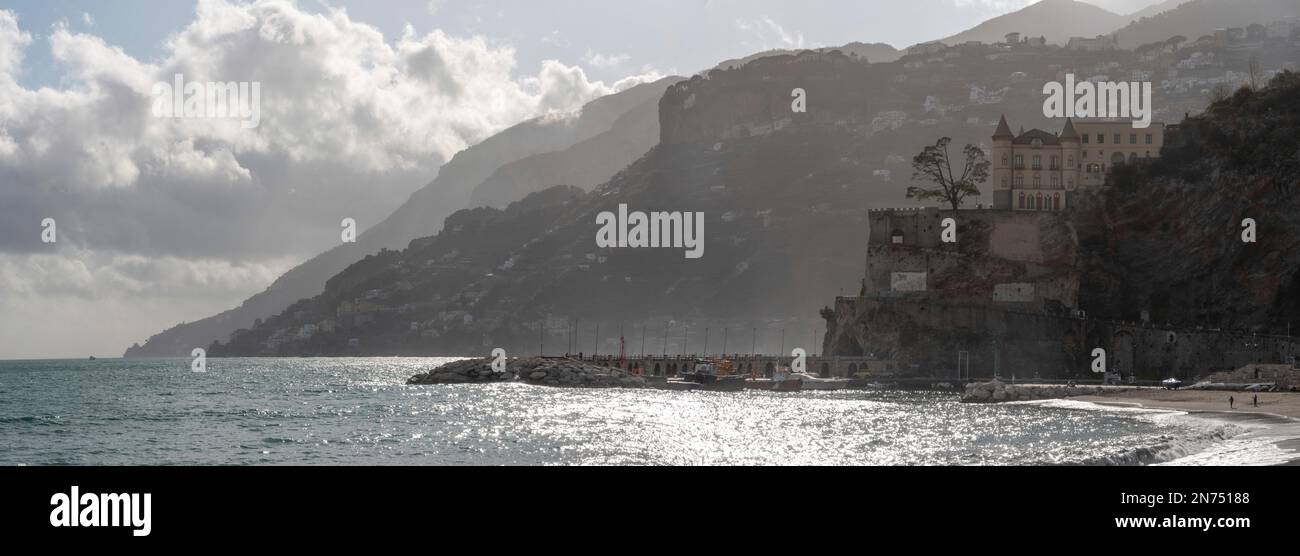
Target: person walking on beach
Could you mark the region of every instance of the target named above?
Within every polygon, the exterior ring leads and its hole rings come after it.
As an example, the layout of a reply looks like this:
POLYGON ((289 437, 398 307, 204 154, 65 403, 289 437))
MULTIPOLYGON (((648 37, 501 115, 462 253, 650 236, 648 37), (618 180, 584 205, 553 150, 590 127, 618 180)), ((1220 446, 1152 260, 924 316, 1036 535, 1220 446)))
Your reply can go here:
POLYGON ((1235 409, 1234 407, 1234 403, 1235 401, 1233 396, 1230 396, 1229 401, 1230 405, 1230 409, 1235 409))

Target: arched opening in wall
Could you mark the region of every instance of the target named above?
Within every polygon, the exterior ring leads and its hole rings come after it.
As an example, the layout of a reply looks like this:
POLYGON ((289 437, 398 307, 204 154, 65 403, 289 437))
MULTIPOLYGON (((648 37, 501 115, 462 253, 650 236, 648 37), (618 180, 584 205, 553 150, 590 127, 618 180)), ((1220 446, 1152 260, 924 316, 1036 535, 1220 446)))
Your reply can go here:
POLYGON ((1044 203, 1042 193, 1038 193, 1036 197, 1036 209, 1040 211, 1044 209, 1044 203))
POLYGON ((826 362, 822 362, 820 368, 820 376, 823 378, 831 378, 831 372, 829 364, 826 362))
POLYGON ((668 366, 668 371, 670 375, 676 375, 677 373, 677 364, 673 363, 668 366))
POLYGON ((764 372, 765 377, 771 378, 773 375, 775 370, 775 366, 772 362, 768 362, 765 367, 764 372))
POLYGON ((1138 156, 1136 152, 1132 152, 1134 153, 1130 153, 1129 159, 1129 163, 1136 163, 1138 159, 1138 156))
POLYGON ((1059 193, 1055 193, 1053 199, 1053 211, 1061 211, 1061 197, 1059 193))
POLYGON ((1130 332, 1121 330, 1112 337, 1112 349, 1109 356, 1107 371, 1118 372, 1122 377, 1126 377, 1137 372, 1136 363, 1136 341, 1130 332))
POLYGON ((661 374, 661 367, 659 363, 655 363, 653 374, 657 376, 661 374))

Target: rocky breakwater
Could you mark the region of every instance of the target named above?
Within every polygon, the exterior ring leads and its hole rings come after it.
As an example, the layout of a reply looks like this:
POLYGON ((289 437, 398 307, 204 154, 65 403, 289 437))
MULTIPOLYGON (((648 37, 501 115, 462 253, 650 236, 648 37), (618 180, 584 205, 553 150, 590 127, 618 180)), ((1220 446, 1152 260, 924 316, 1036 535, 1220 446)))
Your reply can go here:
POLYGON ((1048 399, 1058 399, 1078 396, 1097 395, 1117 391, 1117 389, 1098 386, 1031 385, 1009 385, 995 379, 989 382, 968 384, 964 393, 961 398, 961 403, 995 403, 1015 401, 1026 401, 1048 399))
POLYGON ((516 381, 543 386, 583 388, 646 388, 646 380, 619 369, 571 359, 527 358, 507 360, 503 371, 494 371, 492 367, 493 358, 458 361, 444 365, 410 378, 406 384, 419 385, 462 384, 516 381))

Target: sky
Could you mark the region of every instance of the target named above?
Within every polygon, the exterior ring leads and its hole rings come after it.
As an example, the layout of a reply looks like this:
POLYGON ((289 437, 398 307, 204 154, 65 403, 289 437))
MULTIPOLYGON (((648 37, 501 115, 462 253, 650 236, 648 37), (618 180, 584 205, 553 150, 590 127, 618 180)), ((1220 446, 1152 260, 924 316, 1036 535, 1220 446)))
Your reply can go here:
MULTIPOLYGON (((885 42, 899 48, 952 35, 991 17, 1022 8, 1032 0, 384 0, 0 0, 0 359, 116 357, 129 345, 180 322, 197 320, 235 306, 293 266, 338 243, 340 219, 354 218, 362 230, 388 215, 455 153, 518 122, 541 115, 569 113, 595 98, 665 75, 689 75, 730 59, 773 48, 809 48, 854 42, 885 42), (259 126, 248 130, 233 119, 163 119, 154 114, 153 89, 178 73, 193 81, 257 82, 263 92, 259 126), (57 242, 42 242, 45 218, 54 218, 57 242)), ((1122 14, 1140 9, 1156 0, 1095 0, 1097 4, 1122 14)))

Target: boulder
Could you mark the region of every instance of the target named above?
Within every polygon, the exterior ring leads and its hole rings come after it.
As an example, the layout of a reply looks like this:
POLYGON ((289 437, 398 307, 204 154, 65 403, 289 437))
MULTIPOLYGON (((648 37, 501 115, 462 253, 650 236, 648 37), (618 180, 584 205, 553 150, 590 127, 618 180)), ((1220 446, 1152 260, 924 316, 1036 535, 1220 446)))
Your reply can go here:
POLYGON ((499 382, 517 380, 530 384, 545 386, 595 388, 642 388, 647 385, 644 379, 617 368, 566 359, 535 358, 509 359, 503 372, 492 371, 491 359, 478 359, 453 362, 415 376, 408 380, 407 384, 459 384, 499 382))
POLYGON ((453 362, 435 368, 427 372, 419 374, 409 379, 406 383, 415 385, 426 384, 460 384, 502 382, 511 380, 515 377, 507 365, 506 371, 500 372, 494 371, 492 367, 493 358, 486 359, 472 359, 453 362))

